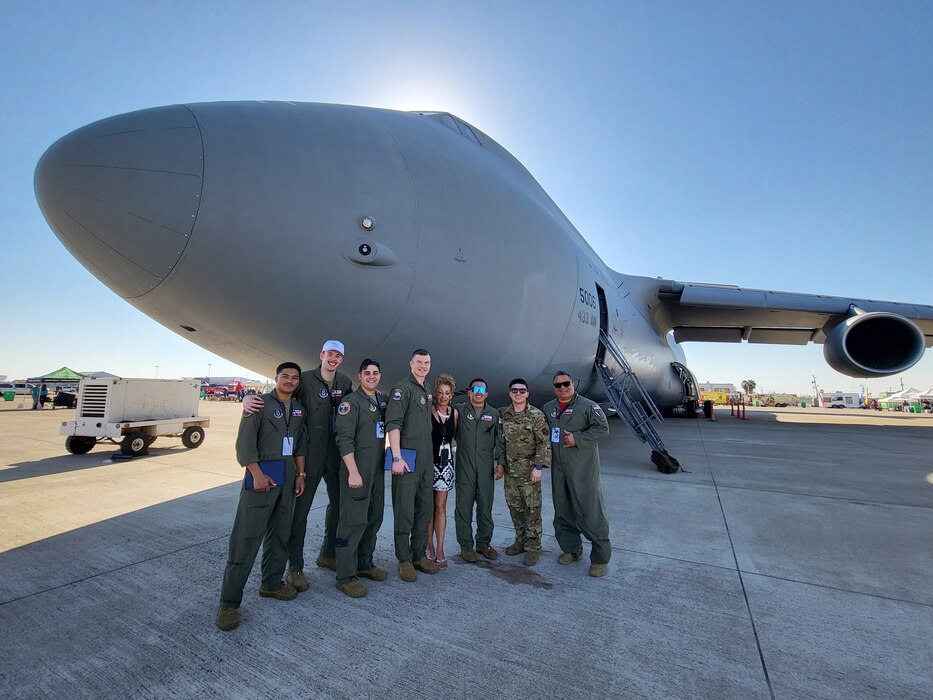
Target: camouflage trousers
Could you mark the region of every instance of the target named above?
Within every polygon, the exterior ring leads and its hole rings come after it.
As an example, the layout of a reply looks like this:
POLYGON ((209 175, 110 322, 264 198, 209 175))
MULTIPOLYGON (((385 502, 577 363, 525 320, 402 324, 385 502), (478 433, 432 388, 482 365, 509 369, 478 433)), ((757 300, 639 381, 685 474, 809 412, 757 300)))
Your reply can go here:
POLYGON ((541 483, 532 483, 530 477, 520 476, 510 476, 507 472, 504 477, 504 493, 506 502, 509 508, 515 531, 515 542, 524 545, 526 551, 539 551, 541 546, 542 524, 542 496, 541 483))

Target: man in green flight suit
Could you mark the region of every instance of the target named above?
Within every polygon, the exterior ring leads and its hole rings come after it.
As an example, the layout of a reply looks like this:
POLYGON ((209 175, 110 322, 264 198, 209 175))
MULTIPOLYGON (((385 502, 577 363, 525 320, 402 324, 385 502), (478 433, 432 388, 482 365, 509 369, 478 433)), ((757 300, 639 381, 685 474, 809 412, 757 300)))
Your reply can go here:
POLYGON ((360 365, 358 389, 347 396, 337 407, 336 440, 343 463, 340 469, 340 514, 336 534, 337 588, 349 597, 358 598, 366 595, 367 591, 358 576, 377 581, 386 580, 387 572, 373 563, 377 534, 383 521, 384 501, 385 412, 388 398, 377 391, 381 376, 380 364, 375 360, 367 358, 360 365))
POLYGON ((292 396, 299 385, 301 369, 296 363, 285 362, 276 369, 276 388, 267 395, 262 410, 242 416, 236 442, 237 461, 249 471, 240 492, 237 511, 229 543, 228 557, 223 579, 216 625, 226 632, 239 626, 239 610, 244 588, 261 544, 263 548, 260 596, 286 601, 294 599, 297 593, 293 586, 281 580, 288 557, 286 543, 289 536, 294 501, 305 489, 305 459, 307 444, 303 405, 292 396))
POLYGON ((431 434, 430 402, 424 382, 431 368, 431 357, 427 350, 419 349, 413 352, 410 361, 410 374, 393 388, 386 412, 386 428, 390 446, 392 465, 392 491, 395 550, 399 565, 400 578, 406 582, 414 582, 418 578, 415 569, 432 575, 438 571, 438 565, 426 557, 427 527, 433 512, 433 446, 431 434), (402 453, 402 448, 416 451, 416 464, 408 464, 402 453))
POLYGON ((576 394, 572 378, 565 370, 554 374, 553 383, 556 398, 543 407, 551 432, 550 438, 552 457, 552 493, 555 511, 554 520, 555 534, 563 553, 558 558, 559 564, 569 564, 579 559, 582 554, 581 533, 592 542, 589 575, 595 577, 604 576, 611 553, 608 522, 605 515, 599 475, 600 466, 597 442, 608 434, 607 418, 597 403, 576 394))
POLYGON ((464 562, 476 563, 478 553, 490 560, 496 560, 499 554, 491 545, 493 530, 492 510, 495 490, 494 481, 502 478, 504 469, 505 449, 498 410, 486 405, 487 384, 482 378, 476 378, 470 382, 469 402, 461 408, 457 431, 457 446, 455 476, 456 493, 455 510, 456 535, 464 562), (472 526, 474 503, 476 507, 476 545, 475 550, 472 526))
POLYGON ((515 528, 515 541, 506 550, 507 555, 515 555, 524 552, 523 564, 533 566, 539 561, 542 530, 542 497, 541 488, 542 468, 550 465, 549 429, 544 413, 530 404, 527 383, 523 378, 515 378, 509 384, 510 405, 499 410, 502 418, 506 457, 506 466, 504 484, 504 494, 515 528))
MULTIPOLYGON (((308 458, 309 479, 304 494, 296 500, 288 544, 289 560, 287 580, 301 593, 310 587, 304 572, 304 548, 308 517, 316 491, 323 477, 329 500, 324 519, 325 526, 323 539, 316 565, 336 571, 335 535, 339 516, 339 502, 340 492, 338 478, 340 460, 336 445, 335 428, 336 407, 352 389, 351 379, 337 370, 344 358, 344 344, 336 339, 324 342, 320 355, 321 364, 316 370, 302 372, 300 389, 296 394, 306 408, 305 422, 308 434, 308 458)), ((257 396, 244 399, 244 411, 258 410, 263 404, 257 396)))

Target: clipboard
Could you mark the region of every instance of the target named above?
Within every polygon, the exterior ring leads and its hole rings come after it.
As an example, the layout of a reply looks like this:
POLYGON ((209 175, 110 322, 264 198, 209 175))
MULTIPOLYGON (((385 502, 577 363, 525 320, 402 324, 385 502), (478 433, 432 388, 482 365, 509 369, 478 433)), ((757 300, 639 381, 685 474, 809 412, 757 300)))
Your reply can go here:
MULTIPOLYGON (((283 486, 285 479, 285 459, 280 460, 259 461, 258 464, 262 472, 276 483, 277 487, 283 486)), ((254 490, 253 477, 250 471, 246 470, 244 486, 245 490, 254 490)))
MULTIPOLYGON (((405 473, 414 473, 416 466, 417 451, 413 449, 401 448, 401 457, 408 465, 411 471, 405 473)), ((385 453, 384 468, 385 471, 391 471, 393 463, 391 449, 387 448, 385 453)))

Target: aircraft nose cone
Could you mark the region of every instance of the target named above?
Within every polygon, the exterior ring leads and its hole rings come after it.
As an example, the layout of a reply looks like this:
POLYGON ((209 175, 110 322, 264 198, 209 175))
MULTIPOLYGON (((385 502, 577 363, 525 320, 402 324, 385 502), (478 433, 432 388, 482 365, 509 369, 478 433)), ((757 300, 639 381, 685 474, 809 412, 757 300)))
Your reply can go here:
POLYGON ((174 269, 190 238, 197 215, 203 177, 203 152, 200 129, 192 113, 182 105, 143 110, 99 121, 72 132, 53 144, 40 159, 35 172, 35 189, 40 208, 52 229, 69 251, 103 283, 125 298, 142 296, 156 287, 174 269))

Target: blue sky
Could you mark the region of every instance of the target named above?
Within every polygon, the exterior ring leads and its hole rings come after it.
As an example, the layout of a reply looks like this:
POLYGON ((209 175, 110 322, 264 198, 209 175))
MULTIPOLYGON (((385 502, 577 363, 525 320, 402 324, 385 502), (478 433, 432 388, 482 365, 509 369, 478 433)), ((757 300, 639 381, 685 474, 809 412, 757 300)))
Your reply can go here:
MULTIPOLYGON (((77 370, 102 369, 129 376, 171 376, 249 373, 167 331, 115 296, 73 260, 44 222, 33 195, 32 176, 38 157, 58 137, 91 121, 135 109, 183 102, 249 99, 337 102, 391 108, 451 111, 491 135, 523 162, 608 265, 621 272, 772 289, 933 304, 930 275, 933 241, 933 2, 436 2, 53 2, 13 0, 0 18, 0 95, 0 183, 2 277, 0 303, 6 335, 0 354, 0 373, 16 378, 70 366, 77 370)), ((820 348, 686 344, 687 360, 701 382, 755 380, 766 390, 807 391, 813 374, 826 389, 850 390, 863 385, 826 367, 820 348)), ((933 387, 933 352, 902 377, 906 386, 933 387)), ((867 383, 872 392, 900 386, 900 376, 867 383)))

